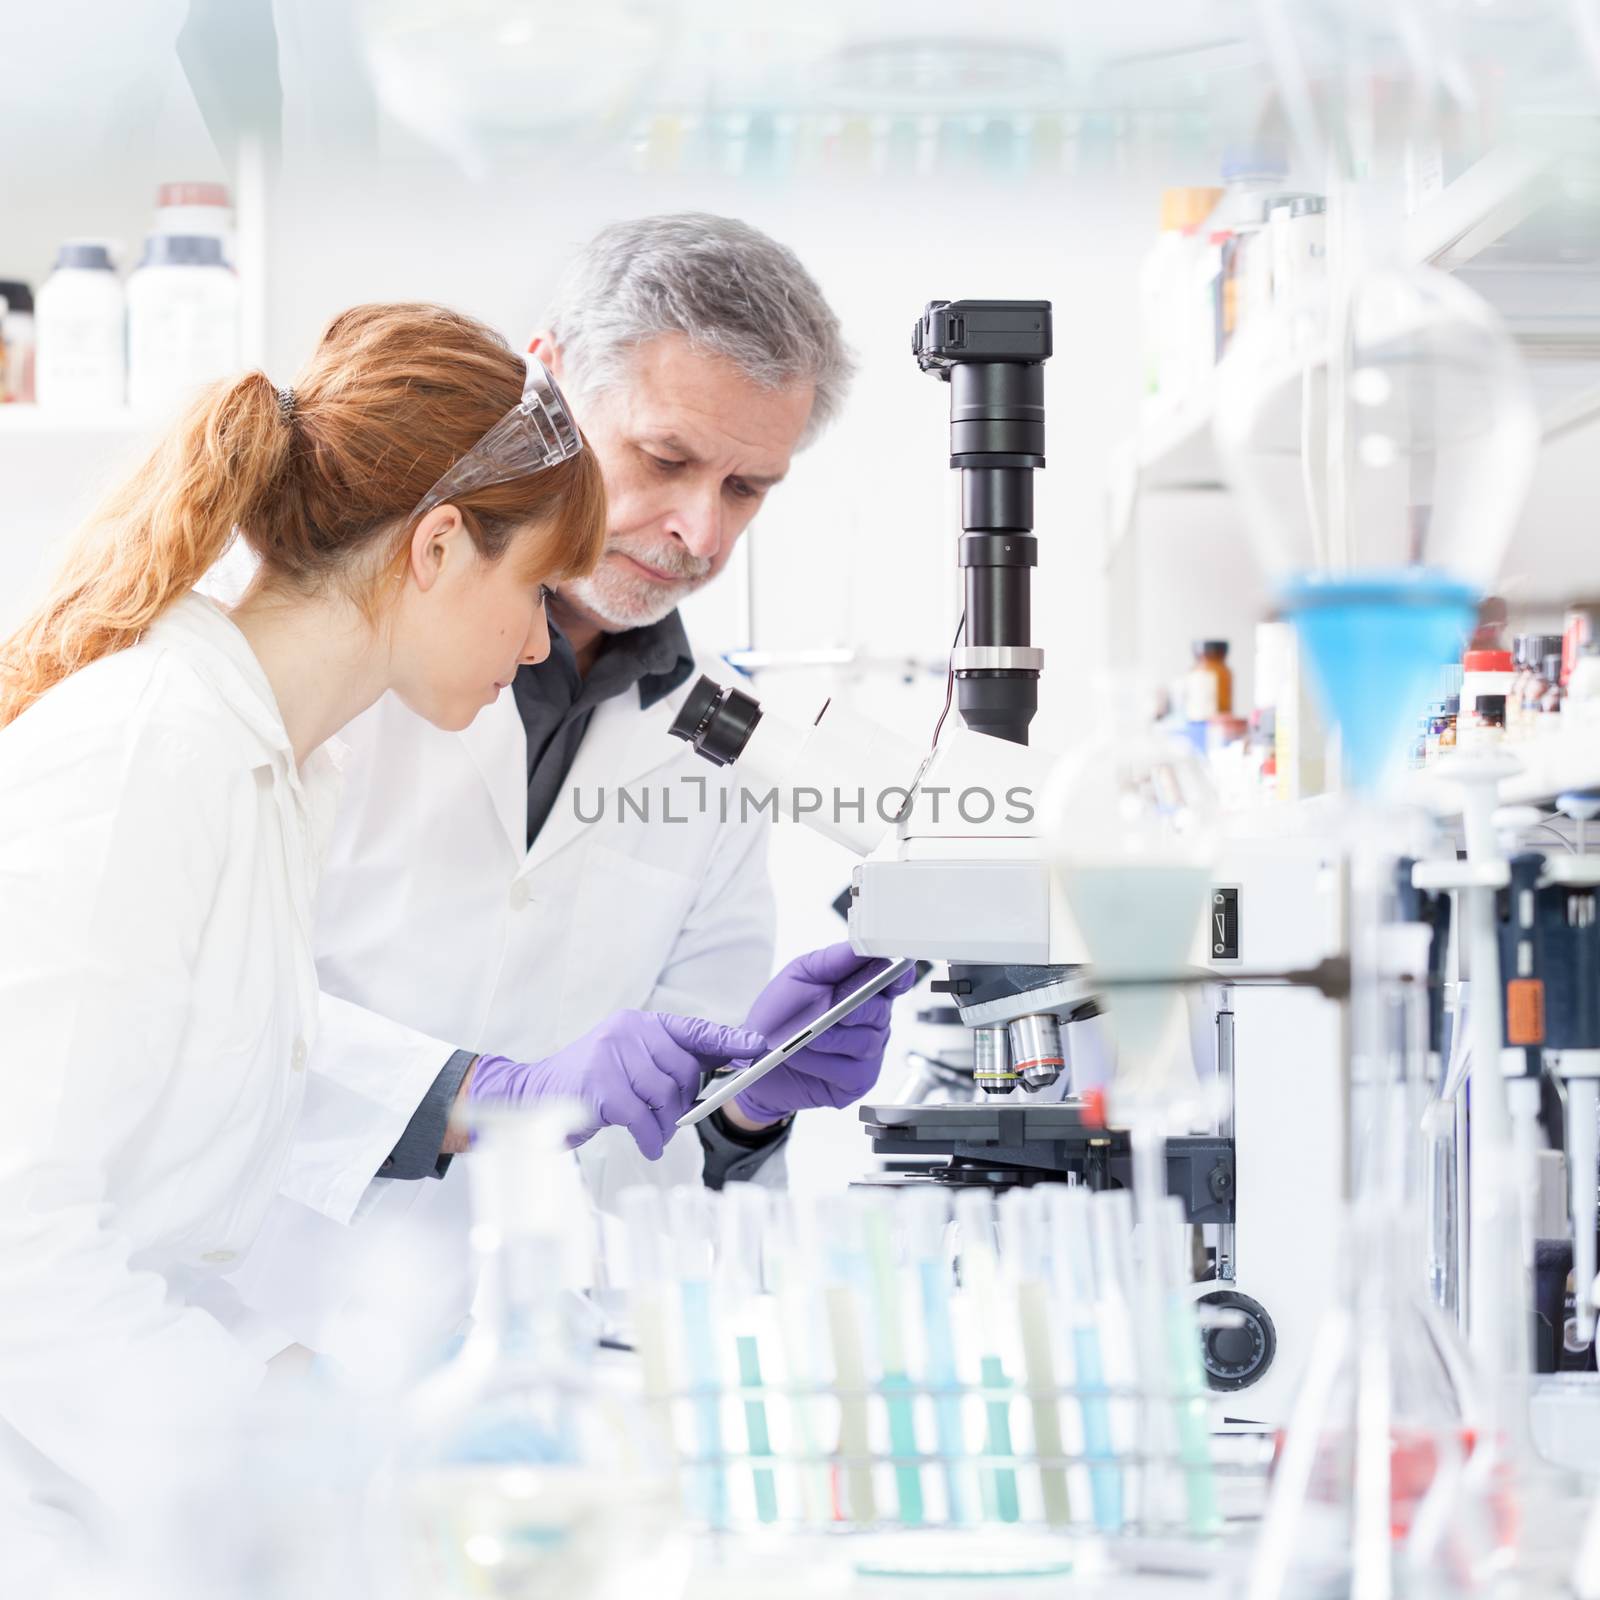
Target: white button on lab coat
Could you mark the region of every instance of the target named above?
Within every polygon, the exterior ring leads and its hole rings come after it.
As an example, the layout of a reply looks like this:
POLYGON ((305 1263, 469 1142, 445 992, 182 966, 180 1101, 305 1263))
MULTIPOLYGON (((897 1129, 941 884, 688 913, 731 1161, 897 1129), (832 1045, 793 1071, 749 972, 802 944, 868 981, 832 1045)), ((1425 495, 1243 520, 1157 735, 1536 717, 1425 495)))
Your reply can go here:
POLYGON ((262 1365, 217 1319, 231 1298, 219 1274, 246 1253, 283 1178, 308 1076, 288 1069, 315 1035, 319 997, 311 945, 315 867, 335 809, 337 777, 328 752, 315 753, 298 773, 269 685, 242 635, 211 602, 191 595, 160 619, 137 645, 96 663, 59 685, 0 734, 0 1061, 6 1109, 0 1127, 0 1478, 25 1481, 40 1457, 92 1492, 112 1489, 116 1442, 214 1415, 257 1384, 262 1365))
MULTIPOLYGON (((722 796, 733 784, 666 731, 687 687, 644 711, 634 689, 596 708, 565 787, 530 851, 526 844, 527 740, 513 694, 507 690, 462 734, 439 732, 387 696, 343 732, 345 792, 319 895, 316 943, 322 987, 345 1002, 326 1009, 313 1057, 305 1118, 286 1193, 237 1284, 249 1304, 299 1342, 354 1360, 360 1352, 341 1349, 333 1325, 378 1262, 405 1263, 395 1293, 434 1298, 437 1327, 453 1326, 470 1302, 465 1156, 441 1180, 371 1181, 454 1048, 539 1061, 618 1010, 637 1007, 739 1022, 772 969, 772 907, 766 872, 766 819, 742 818, 736 797, 724 824, 722 796), (624 785, 651 820, 617 802, 624 785)), ((591 1194, 605 1208, 627 1184, 699 1182, 703 1152, 693 1131, 676 1135, 659 1163, 645 1162, 625 1129, 606 1129, 578 1152, 591 1194)))

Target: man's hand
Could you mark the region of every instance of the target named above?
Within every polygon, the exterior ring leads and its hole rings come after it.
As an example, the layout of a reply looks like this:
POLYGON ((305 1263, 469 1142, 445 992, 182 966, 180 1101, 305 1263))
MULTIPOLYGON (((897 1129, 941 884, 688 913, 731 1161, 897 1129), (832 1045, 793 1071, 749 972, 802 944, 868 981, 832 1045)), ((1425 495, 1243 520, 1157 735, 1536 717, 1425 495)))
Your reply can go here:
MULTIPOLYGON (((802 1108, 847 1106, 865 1095, 877 1080, 888 1035, 893 998, 909 989, 917 980, 913 969, 817 1038, 723 1108, 734 1125, 755 1132, 802 1108)), ((771 981, 754 1003, 744 1025, 777 1045, 804 1024, 838 1003, 888 963, 858 955, 848 943, 841 943, 796 958, 771 981)))

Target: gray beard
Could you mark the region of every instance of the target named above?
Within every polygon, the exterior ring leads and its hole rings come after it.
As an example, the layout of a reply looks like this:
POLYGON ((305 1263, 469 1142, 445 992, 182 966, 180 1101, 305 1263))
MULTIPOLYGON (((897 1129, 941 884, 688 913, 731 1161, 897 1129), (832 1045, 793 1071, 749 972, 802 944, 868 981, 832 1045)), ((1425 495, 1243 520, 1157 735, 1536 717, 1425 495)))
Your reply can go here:
POLYGON ((564 594, 604 624, 617 629, 645 627, 660 621, 673 611, 681 601, 707 580, 687 577, 667 588, 642 577, 602 569, 590 577, 572 580, 563 586, 564 594))

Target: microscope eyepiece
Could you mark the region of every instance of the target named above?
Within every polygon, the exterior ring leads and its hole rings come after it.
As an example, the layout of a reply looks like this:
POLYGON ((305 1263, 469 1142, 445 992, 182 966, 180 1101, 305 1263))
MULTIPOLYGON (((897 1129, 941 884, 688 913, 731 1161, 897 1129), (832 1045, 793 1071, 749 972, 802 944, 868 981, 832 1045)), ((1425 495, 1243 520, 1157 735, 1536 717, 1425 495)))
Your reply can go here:
POLYGON ((689 693, 669 729, 670 734, 690 743, 699 755, 719 766, 731 765, 742 754, 762 715, 759 703, 736 689, 722 687, 706 676, 701 676, 689 693))

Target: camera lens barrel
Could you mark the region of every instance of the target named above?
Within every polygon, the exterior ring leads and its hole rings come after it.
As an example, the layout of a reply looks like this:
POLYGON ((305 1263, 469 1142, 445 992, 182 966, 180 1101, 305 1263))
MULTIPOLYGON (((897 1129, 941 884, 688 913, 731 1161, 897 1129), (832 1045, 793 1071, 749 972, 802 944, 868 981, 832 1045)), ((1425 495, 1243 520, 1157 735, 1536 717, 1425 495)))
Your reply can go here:
POLYGON ((963 537, 960 544, 967 607, 964 643, 956 658, 958 705, 969 728, 1023 744, 1036 708, 1040 653, 1031 647, 1031 572, 1038 560, 1034 528, 1034 471, 1045 466, 1044 362, 1052 348, 1048 302, 983 302, 930 303, 913 344, 920 363, 950 383, 950 467, 960 471, 963 537))
POLYGON ((967 465, 958 458, 974 455, 1011 455, 1031 458, 1027 466, 1044 465, 1045 420, 1042 364, 975 360, 950 366, 952 465, 967 465))

